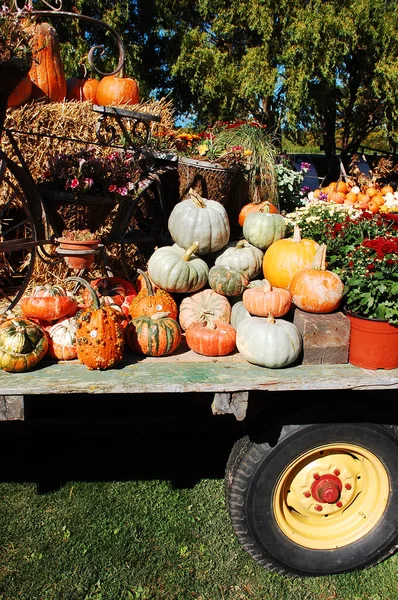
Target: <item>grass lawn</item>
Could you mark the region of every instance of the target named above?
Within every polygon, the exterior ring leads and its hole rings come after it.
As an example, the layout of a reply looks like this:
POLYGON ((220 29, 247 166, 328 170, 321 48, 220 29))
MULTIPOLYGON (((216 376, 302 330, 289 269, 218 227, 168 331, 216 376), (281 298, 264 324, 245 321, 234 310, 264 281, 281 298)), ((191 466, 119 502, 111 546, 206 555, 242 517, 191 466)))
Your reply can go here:
POLYGON ((208 424, 200 409, 195 411, 180 432, 171 420, 166 427, 154 419, 143 424, 98 421, 94 424, 83 419, 68 425, 41 422, 0 424, 0 448, 2 459, 2 476, 0 480, 0 600, 149 600, 153 599, 178 600, 398 600, 397 572, 398 554, 370 570, 351 574, 318 578, 291 579, 270 573, 259 567, 240 547, 231 528, 223 497, 223 470, 230 447, 238 435, 240 426, 228 417, 209 417, 208 424))

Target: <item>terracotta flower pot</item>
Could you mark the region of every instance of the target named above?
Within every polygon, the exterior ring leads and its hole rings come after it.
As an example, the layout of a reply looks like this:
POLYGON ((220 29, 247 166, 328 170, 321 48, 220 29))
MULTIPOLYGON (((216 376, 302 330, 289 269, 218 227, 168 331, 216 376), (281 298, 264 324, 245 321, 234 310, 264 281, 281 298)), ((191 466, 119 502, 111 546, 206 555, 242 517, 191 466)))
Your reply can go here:
POLYGON ((398 328, 390 324, 386 321, 370 319, 362 317, 346 312, 346 316, 349 318, 351 326, 350 342, 349 347, 349 362, 353 365, 367 369, 391 369, 398 368, 398 328))
POLYGON ((100 240, 70 240, 63 238, 58 238, 59 248, 58 252, 62 255, 65 261, 70 268, 77 269, 87 269, 94 263, 95 255, 98 251, 100 244, 100 240))

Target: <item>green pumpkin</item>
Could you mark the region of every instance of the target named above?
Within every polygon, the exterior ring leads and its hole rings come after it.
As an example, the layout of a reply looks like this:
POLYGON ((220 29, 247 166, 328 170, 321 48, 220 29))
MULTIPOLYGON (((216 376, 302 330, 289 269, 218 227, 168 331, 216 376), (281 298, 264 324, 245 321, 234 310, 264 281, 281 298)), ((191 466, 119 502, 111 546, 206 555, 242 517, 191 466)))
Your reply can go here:
POLYGON ((229 266, 235 269, 246 271, 249 279, 252 279, 260 274, 262 270, 262 266, 264 254, 261 249, 249 243, 247 240, 244 239, 237 242, 230 243, 218 254, 214 264, 216 265, 229 266))
POLYGON ((285 237, 286 226, 284 218, 280 214, 265 212, 254 212, 247 215, 243 227, 243 233, 246 240, 251 244, 262 250, 267 249, 274 242, 285 237))
POLYGON ((25 318, 20 317, 16 317, 6 321, 0 325, 0 366, 4 371, 11 372, 22 372, 32 368, 43 358, 47 351, 48 347, 48 339, 46 334, 41 327, 25 318))
POLYGON ((249 278, 245 271, 234 269, 228 266, 222 266, 214 265, 209 272, 208 281, 211 288, 218 293, 225 296, 240 296, 247 287, 249 283, 249 278))
POLYGON ((198 291, 206 285, 208 277, 209 268, 206 262, 194 254, 199 245, 193 244, 187 251, 176 244, 159 248, 152 254, 148 262, 148 273, 151 280, 158 286, 164 290, 171 293, 185 293, 198 291))

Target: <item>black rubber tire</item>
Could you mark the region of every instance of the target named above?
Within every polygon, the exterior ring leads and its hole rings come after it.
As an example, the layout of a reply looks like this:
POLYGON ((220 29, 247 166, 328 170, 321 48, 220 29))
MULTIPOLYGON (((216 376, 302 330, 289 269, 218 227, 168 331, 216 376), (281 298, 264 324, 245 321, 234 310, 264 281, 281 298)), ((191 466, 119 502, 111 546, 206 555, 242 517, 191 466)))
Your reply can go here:
POLYGON ((293 576, 316 576, 340 573, 363 569, 375 565, 394 553, 398 546, 398 426, 362 423, 356 424, 342 423, 326 424, 284 426, 277 444, 272 447, 267 443, 252 443, 248 436, 238 440, 232 449, 226 468, 225 483, 226 499, 233 528, 242 547, 260 564, 267 569, 282 574, 293 576), (330 550, 321 550, 303 547, 285 536, 278 526, 273 510, 273 495, 277 482, 288 465, 292 464, 301 455, 321 445, 341 443, 354 444, 371 452, 381 461, 389 477, 390 491, 386 508, 380 520, 367 534, 351 544, 330 550))

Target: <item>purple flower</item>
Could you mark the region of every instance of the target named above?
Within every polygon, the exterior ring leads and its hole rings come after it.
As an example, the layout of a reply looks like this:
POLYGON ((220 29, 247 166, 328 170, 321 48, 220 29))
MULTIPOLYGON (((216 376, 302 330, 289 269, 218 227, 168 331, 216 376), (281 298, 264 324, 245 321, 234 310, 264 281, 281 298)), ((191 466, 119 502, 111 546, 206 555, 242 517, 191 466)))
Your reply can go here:
POLYGON ((119 187, 121 188, 117 188, 116 192, 120 195, 122 196, 126 196, 128 193, 128 191, 126 187, 119 187))
POLYGON ((311 190, 312 189, 308 186, 302 186, 301 190, 304 195, 308 194, 311 190))
POLYGON ((302 162, 300 166, 300 169, 303 171, 308 172, 311 166, 311 163, 306 162, 302 162))
POLYGON ((327 201, 328 198, 328 194, 324 192, 320 192, 318 198, 318 200, 323 201, 327 201))

